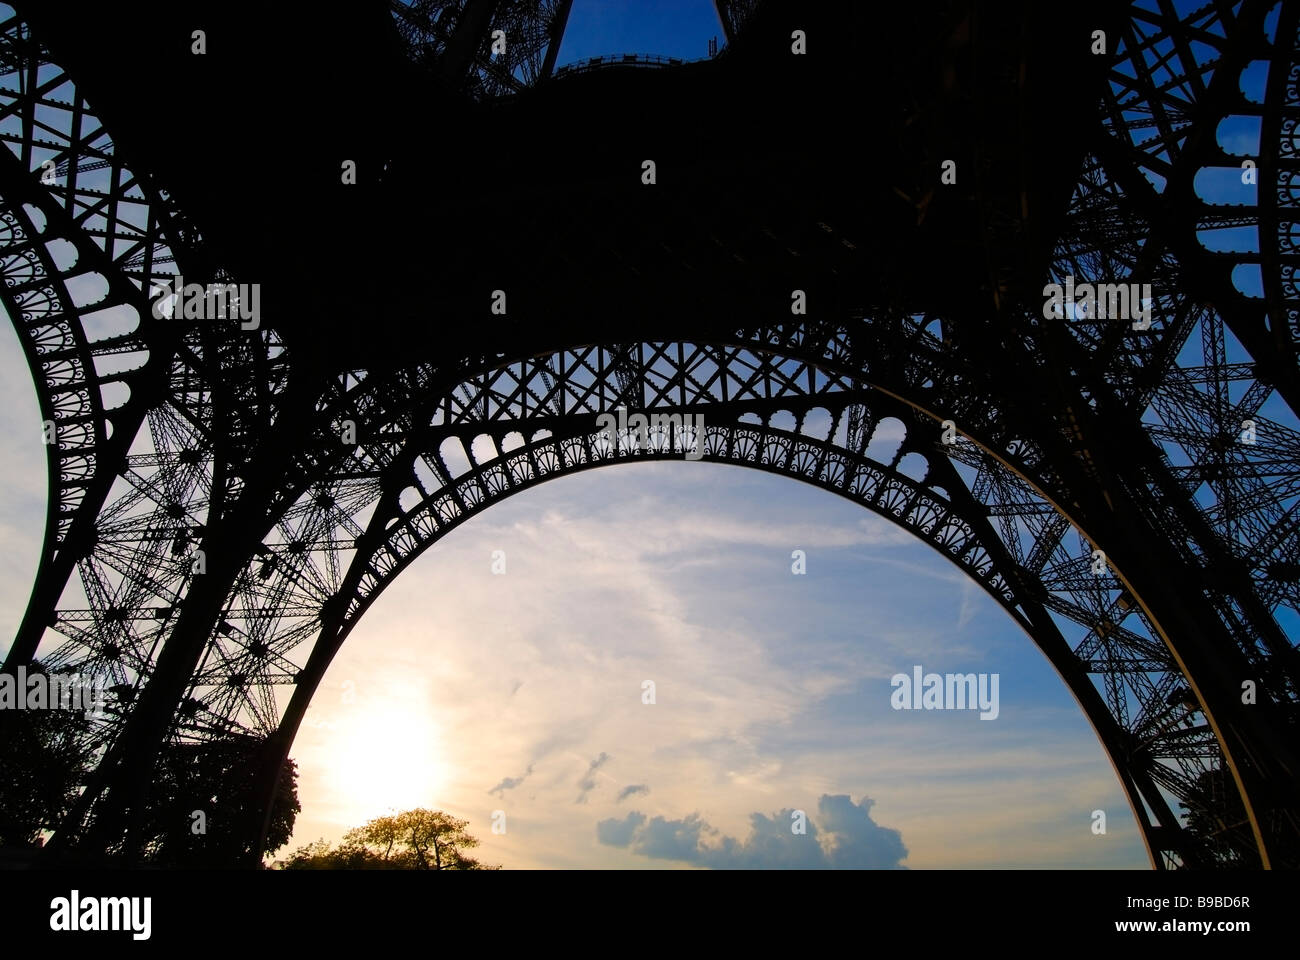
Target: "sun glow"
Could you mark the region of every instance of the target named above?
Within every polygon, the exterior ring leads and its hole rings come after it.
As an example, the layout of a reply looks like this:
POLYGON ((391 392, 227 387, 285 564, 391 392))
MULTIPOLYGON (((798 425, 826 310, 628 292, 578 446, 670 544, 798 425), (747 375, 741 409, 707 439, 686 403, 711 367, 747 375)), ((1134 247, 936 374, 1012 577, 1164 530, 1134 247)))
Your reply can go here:
POLYGON ((447 772, 437 726, 428 713, 428 706, 413 701, 394 704, 361 706, 354 715, 343 720, 324 746, 330 788, 342 801, 340 812, 354 827, 372 818, 417 807, 439 808, 447 782, 447 772))

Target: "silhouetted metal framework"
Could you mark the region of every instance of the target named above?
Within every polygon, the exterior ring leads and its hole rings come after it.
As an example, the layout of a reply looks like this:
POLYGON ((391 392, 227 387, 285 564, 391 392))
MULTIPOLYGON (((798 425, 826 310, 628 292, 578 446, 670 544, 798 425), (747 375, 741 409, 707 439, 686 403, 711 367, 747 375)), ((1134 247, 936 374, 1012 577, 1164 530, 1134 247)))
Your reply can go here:
POLYGON ((394 18, 412 61, 431 66, 474 100, 519 92, 551 76, 573 0, 390 0, 394 18), (493 54, 493 33, 498 31, 506 53, 493 54))
MULTIPOLYGON (((681 441, 703 443, 705 461, 753 467, 804 481, 858 502, 930 544, 987 591, 1048 656, 1094 726, 1128 795, 1156 866, 1297 865, 1297 649, 1278 621, 1300 609, 1297 237, 1300 233, 1298 4, 1216 3, 1188 12, 1154 0, 1107 12, 1109 82, 1095 90, 1096 114, 1070 121, 1088 152, 1049 235, 1024 212, 1029 157, 1016 104, 1028 110, 1017 5, 972 5, 964 24, 974 52, 962 64, 979 124, 974 193, 987 256, 986 308, 963 319, 884 303, 654 338, 586 342, 560 332, 544 347, 342 371, 291 389, 294 356, 274 328, 154 318, 150 289, 179 273, 198 283, 227 279, 220 254, 144 169, 127 165, 76 84, 16 14, 0 27, 0 295, 32 367, 43 419, 51 424, 49 516, 39 574, 8 664, 30 661, 113 676, 114 714, 94 730, 101 764, 52 847, 136 854, 136 823, 160 749, 237 733, 264 738, 265 804, 309 702, 339 647, 389 582, 442 536, 490 504, 556 476, 631 460, 680 459, 681 441), (1041 288, 1068 275, 1153 284, 1151 329, 1084 315, 1044 319, 1041 288), (1197 175, 1243 164, 1218 143, 1218 124, 1230 116, 1259 118, 1256 202, 1226 209, 1199 199, 1197 175), (596 431, 597 416, 618 410, 704 416, 702 437, 656 434, 648 450, 612 446, 596 431), (1255 60, 1270 63, 1263 102, 1247 101, 1239 80, 1255 60), (1245 252, 1218 252, 1205 238, 1241 226, 1256 231, 1245 252), (1233 281, 1239 266, 1259 266, 1263 297, 1243 295, 1233 281), (1219 825, 1213 836, 1184 829, 1177 803, 1219 825), (1230 771, 1234 797, 1206 789, 1219 770, 1230 771), (1256 685, 1258 703, 1242 703, 1244 682, 1256 685), (943 441, 943 420, 958 428, 957 443, 943 441)), ((516 94, 552 75, 569 2, 419 0, 391 5, 409 59, 472 102, 516 94), (503 59, 491 53, 494 29, 512 40, 503 59)), ((762 15, 764 3, 716 0, 729 43, 762 15)), ((249 822, 247 856, 263 823, 249 822)))
POLYGON ((715 8, 721 21, 726 39, 730 41, 735 38, 753 12, 760 0, 715 0, 715 8))

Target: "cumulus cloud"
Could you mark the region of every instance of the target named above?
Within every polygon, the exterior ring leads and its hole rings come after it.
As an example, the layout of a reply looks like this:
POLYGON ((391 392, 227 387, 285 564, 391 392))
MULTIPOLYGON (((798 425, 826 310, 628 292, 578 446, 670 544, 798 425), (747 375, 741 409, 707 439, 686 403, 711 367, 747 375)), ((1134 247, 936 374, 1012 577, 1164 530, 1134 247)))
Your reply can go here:
POLYGON ((597 824, 597 839, 603 844, 625 848, 647 858, 675 860, 715 869, 868 869, 899 868, 907 853, 899 831, 876 824, 869 814, 874 801, 865 797, 856 805, 848 795, 826 795, 819 799, 816 819, 806 815, 806 833, 793 833, 796 811, 788 808, 770 817, 758 812, 750 815, 751 834, 743 841, 724 836, 716 842, 702 843, 702 837, 714 837, 718 832, 695 814, 676 821, 657 816, 648 820, 636 810, 621 819, 604 820, 597 824))
POLYGON ((670 820, 656 816, 636 832, 632 845, 633 851, 649 858, 697 862, 701 851, 700 838, 702 833, 713 833, 712 829, 694 813, 682 820, 670 820))
POLYGON ((871 819, 870 810, 875 801, 866 797, 856 806, 848 795, 824 795, 819 799, 818 816, 823 830, 828 837, 827 856, 831 866, 841 868, 866 868, 895 867, 908 855, 899 831, 878 825, 871 819))
POLYGON ((619 792, 616 802, 621 802, 628 797, 640 794, 647 794, 651 791, 647 784, 633 784, 625 787, 619 792))
POLYGON ((598 822, 597 827, 597 839, 602 844, 617 847, 624 847, 628 846, 637 830, 645 823, 646 817, 641 813, 633 811, 625 818, 621 820, 614 818, 598 822))
POLYGON ((580 794, 574 803, 585 803, 587 796, 597 785, 593 774, 611 758, 603 750, 591 763, 584 776, 579 782, 580 794))

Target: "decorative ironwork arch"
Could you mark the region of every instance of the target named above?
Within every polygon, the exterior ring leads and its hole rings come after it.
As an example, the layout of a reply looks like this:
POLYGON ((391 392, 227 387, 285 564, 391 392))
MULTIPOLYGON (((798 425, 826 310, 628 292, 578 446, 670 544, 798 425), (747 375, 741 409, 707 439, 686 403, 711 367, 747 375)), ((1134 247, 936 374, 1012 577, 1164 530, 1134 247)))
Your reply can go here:
MULTIPOLYGON (((160 189, 121 156, 77 86, 15 15, 0 23, 0 290, 33 371, 43 420, 51 421, 49 522, 35 589, 8 663, 32 659, 113 676, 116 713, 94 731, 103 760, 56 841, 131 851, 122 810, 137 810, 157 751, 180 742, 251 733, 265 739, 263 785, 272 785, 309 697, 338 645, 388 582, 449 529, 494 502, 555 476, 667 452, 617 454, 592 441, 596 417, 616 409, 706 417, 705 459, 769 470, 848 496, 917 534, 974 577, 1044 649, 1097 729, 1131 801, 1156 865, 1198 865, 1252 857, 1288 863, 1300 834, 1294 732, 1300 691, 1294 646, 1275 613, 1300 606, 1300 407, 1294 269, 1298 22, 1296 6, 1249 0, 1182 13, 1145 1, 1104 13, 1116 44, 1073 194, 1048 229, 1024 213, 1027 189, 1016 109, 1028 100, 1013 7, 970 5, 981 47, 957 46, 981 120, 972 203, 983 226, 991 302, 956 318, 883 307, 718 324, 659 341, 595 326, 503 344, 504 352, 366 370, 304 369, 276 330, 155 322, 149 288, 179 272, 197 283, 225 279, 219 256, 160 189), (1042 315, 1038 283, 1071 274, 1153 285, 1153 325, 1139 332, 1088 314, 1042 315), (1215 141, 1219 122, 1237 114, 1261 118, 1257 200, 1228 211, 1198 198, 1197 174, 1235 161, 1215 141), (1213 842, 1186 833, 1167 800, 1207 804, 1202 780, 1230 769, 1249 824, 1213 842), (443 442, 485 436, 498 453, 457 470, 440 453, 443 442), (1256 224, 1259 251, 1209 252, 1203 234, 1256 224), (1272 68, 1262 104, 1245 101, 1238 80, 1257 58, 1272 68), (899 448, 885 461, 868 454, 877 424, 890 417, 902 426, 899 448), (1233 287, 1234 268, 1261 266, 1262 302, 1233 287), (1245 678, 1260 684, 1260 705, 1244 711, 1233 686, 1245 678), (102 277, 108 293, 88 303, 84 274, 102 277), (1257 443, 1232 441, 1244 419, 1256 425, 1257 443), (828 435, 812 436, 813 410, 826 410, 828 435), (944 419, 967 439, 943 444, 944 419), (1108 554, 1102 574, 1093 573, 1092 549, 1108 554)), ((410 57, 469 101, 510 95, 550 77, 568 3, 548 0, 539 15, 505 0, 429 0, 393 8, 410 57), (524 38, 505 65, 492 62, 487 30, 504 24, 524 38)), ((764 4, 719 1, 729 41, 764 4)))
MULTIPOLYGON (((1183 677, 1139 609, 1110 572, 1097 576, 1088 540, 1067 538, 1060 514, 1023 479, 966 437, 945 444, 939 422, 893 395, 841 373, 763 351, 753 340, 741 346, 666 343, 589 347, 504 364, 463 381, 431 405, 427 426, 410 434, 391 460, 380 502, 352 546, 349 570, 323 610, 321 631, 274 738, 286 752, 312 695, 337 650, 384 588, 436 541, 496 502, 556 477, 625 461, 681 459, 683 442, 671 429, 644 448, 610 445, 596 428, 598 416, 615 410, 704 417, 703 461, 750 467, 798 479, 850 499, 903 527, 943 554, 992 596, 1047 655, 1095 726, 1137 813, 1145 802, 1158 822, 1137 815, 1155 857, 1167 853, 1195 863, 1199 854, 1181 833, 1164 792, 1185 796, 1218 759, 1218 746, 1208 726, 1187 723, 1188 711, 1170 709, 1183 677), (902 428, 886 461, 868 455, 882 423, 902 428), (450 440, 464 451, 459 466, 442 452, 450 440), (826 414, 824 437, 811 428, 814 410, 826 414), (913 454, 926 466, 906 474, 899 467, 913 454), (970 494, 970 486, 994 495, 983 503, 970 494), (781 413, 794 422, 784 430, 773 422, 781 413)), ((927 338, 920 321, 897 325, 913 339, 912 357, 925 356, 915 342, 927 338)), ((930 384, 924 365, 911 370, 930 384)), ((795 339, 809 343, 807 327, 795 339)))

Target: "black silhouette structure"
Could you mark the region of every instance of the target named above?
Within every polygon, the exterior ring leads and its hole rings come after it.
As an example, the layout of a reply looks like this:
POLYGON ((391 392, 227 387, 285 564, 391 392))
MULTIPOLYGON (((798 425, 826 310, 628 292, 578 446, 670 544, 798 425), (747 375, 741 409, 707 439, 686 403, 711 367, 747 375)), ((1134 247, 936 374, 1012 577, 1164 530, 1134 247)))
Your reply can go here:
POLYGON ((644 459, 682 459, 683 444, 703 444, 703 459, 786 475, 853 499, 929 543, 989 593, 1052 661, 1109 752, 1157 867, 1295 866, 1299 849, 1297 647, 1283 627, 1300 602, 1300 294, 1299 3, 1086 2, 717 0, 726 43, 699 63, 616 56, 556 72, 570 0, 422 0, 336 4, 329 14, 288 19, 248 0, 131 6, 13 2, 0 28, 0 294, 31 365, 49 441, 49 512, 40 569, 6 667, 30 662, 112 676, 109 714, 92 728, 99 763, 46 855, 137 857, 154 772, 168 753, 197 742, 258 737, 260 794, 234 858, 249 861, 302 716, 333 655, 392 578, 456 525, 509 495, 574 471, 644 459), (260 285, 257 318, 159 310, 179 275, 187 285, 260 285), (664 417, 646 444, 610 444, 596 418, 620 410, 664 417), (1126 284, 1095 302, 1052 310, 1046 286, 1126 284), (1258 121, 1258 150, 1229 154, 1216 133, 1231 116, 1258 121), (1206 202, 1201 181, 1224 172, 1246 190, 1235 206, 1206 202), (1242 74, 1267 66, 1263 102, 1247 98, 1242 74), (1211 241, 1243 227, 1256 232, 1243 251, 1211 241), (1239 291, 1241 270, 1259 272, 1263 297, 1239 291))

